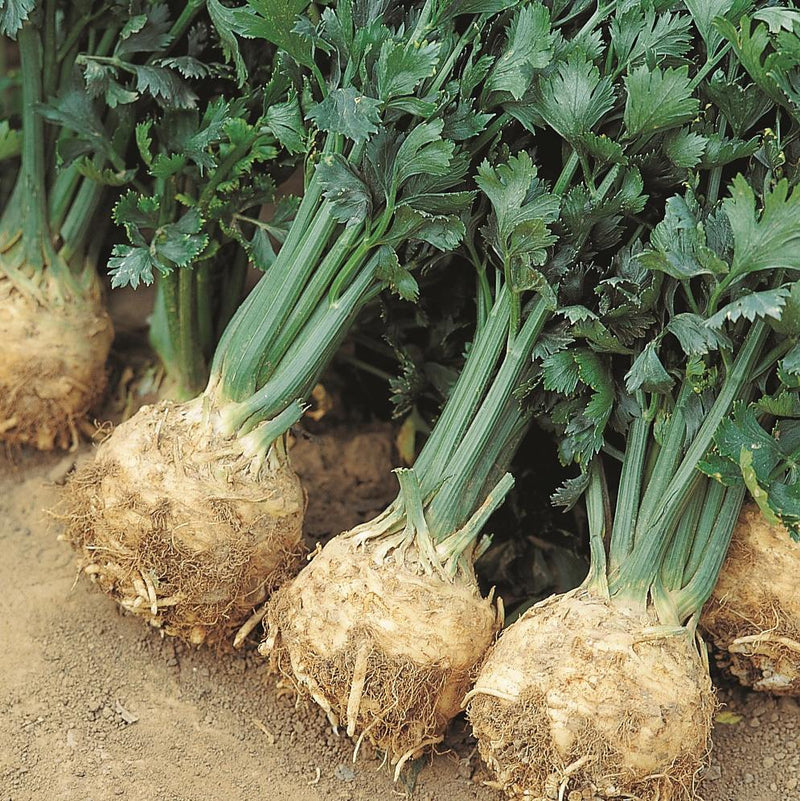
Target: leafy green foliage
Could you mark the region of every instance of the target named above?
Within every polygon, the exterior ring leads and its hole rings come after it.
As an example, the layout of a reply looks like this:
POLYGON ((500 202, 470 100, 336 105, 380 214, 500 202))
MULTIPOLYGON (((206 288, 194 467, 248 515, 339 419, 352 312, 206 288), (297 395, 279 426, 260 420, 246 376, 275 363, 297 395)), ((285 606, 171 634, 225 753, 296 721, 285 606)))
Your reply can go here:
POLYGON ((486 161, 479 166, 476 182, 489 200, 492 210, 482 234, 488 248, 495 254, 505 273, 511 287, 517 292, 534 289, 540 292, 553 309, 556 305, 555 293, 541 273, 534 268, 545 263, 548 248, 557 240, 547 226, 557 218, 560 200, 547 192, 537 175, 537 169, 526 152, 510 157, 507 163, 492 167, 486 161))
POLYGON ((35 7, 36 0, 0 0, 0 34, 14 38, 35 7))
POLYGON ((153 283, 155 271, 168 275, 174 268, 186 267, 202 253, 208 242, 208 236, 202 232, 203 220, 197 209, 190 209, 175 222, 162 224, 160 220, 160 210, 156 199, 140 196, 129 190, 120 200, 114 208, 114 218, 117 223, 124 226, 132 245, 115 245, 108 266, 112 281, 112 287, 130 286, 135 289, 140 283, 149 284, 153 283))
POLYGON ((624 122, 627 133, 632 138, 653 134, 663 129, 673 128, 691 120, 695 115, 699 107, 699 100, 692 96, 692 87, 687 68, 661 70, 657 68, 652 70, 644 65, 635 69, 626 79, 627 99, 624 114, 624 122))
MULTIPOLYGON (((768 432, 759 420, 759 405, 738 403, 730 416, 722 422, 714 438, 714 449, 699 466, 704 473, 728 486, 745 485, 767 520, 775 524, 783 523, 796 541, 800 541, 800 485, 798 481, 798 465, 800 461, 800 421, 789 419, 779 419, 768 432)), ((790 397, 797 401, 797 392, 792 391, 790 397)))

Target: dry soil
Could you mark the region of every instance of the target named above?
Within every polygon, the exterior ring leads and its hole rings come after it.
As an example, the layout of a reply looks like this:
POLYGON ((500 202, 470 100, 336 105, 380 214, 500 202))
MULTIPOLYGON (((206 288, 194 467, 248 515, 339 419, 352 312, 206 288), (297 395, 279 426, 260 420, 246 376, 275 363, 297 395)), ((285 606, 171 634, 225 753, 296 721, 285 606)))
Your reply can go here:
MULTIPOLYGON (((354 765, 350 742, 333 734, 317 709, 297 704, 289 689, 274 685, 255 652, 218 655, 205 650, 195 651, 120 613, 114 603, 76 576, 71 550, 57 539, 59 523, 46 515, 75 456, 19 453, 0 458, 0 736, 0 801, 104 801, 111 798, 138 801, 378 801, 412 793, 417 801, 499 801, 499 795, 482 784, 485 777, 463 723, 458 723, 441 755, 421 761, 402 783, 392 784, 390 772, 374 755, 363 751, 354 765)), ((706 801, 779 801, 799 799, 800 707, 792 700, 776 700, 728 688, 721 691, 725 714, 717 726, 713 761, 704 789, 706 801)), ((395 491, 388 470, 393 460, 388 430, 374 425, 364 430, 343 460, 341 445, 327 436, 301 440, 295 450, 297 466, 310 477, 338 465, 341 483, 328 478, 311 493, 308 524, 311 539, 320 539, 379 510, 395 491)), ((90 458, 88 445, 77 458, 90 458)))

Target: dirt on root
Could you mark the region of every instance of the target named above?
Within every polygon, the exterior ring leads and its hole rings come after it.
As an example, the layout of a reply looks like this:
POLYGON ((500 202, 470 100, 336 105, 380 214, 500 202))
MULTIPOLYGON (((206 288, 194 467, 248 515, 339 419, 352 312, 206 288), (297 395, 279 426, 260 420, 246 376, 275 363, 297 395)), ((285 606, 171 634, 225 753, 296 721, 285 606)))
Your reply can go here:
MULTIPOLYGON (((74 553, 56 539, 59 525, 45 515, 75 457, 27 453, 0 459, 0 587, 0 801, 102 801, 118 799, 165 801, 374 801, 406 795, 406 784, 392 784, 390 771, 363 747, 354 765, 348 738, 336 736, 315 706, 296 706, 294 696, 267 677, 263 659, 251 650, 222 657, 207 649, 194 650, 143 625, 141 621, 121 613, 115 603, 84 581, 75 582, 74 553)), ((717 723, 711 769, 703 790, 706 801, 797 801, 800 758, 800 705, 728 688, 722 694, 728 723, 717 723)), ((463 723, 459 722, 439 756, 419 763, 413 797, 419 801, 500 801, 501 796, 481 784, 486 779, 463 723)), ((381 508, 395 493, 393 478, 379 488, 344 471, 350 483, 311 495, 309 513, 310 539, 322 539, 381 508), (347 511, 353 498, 359 511, 347 511)), ((376 455, 375 440, 367 439, 356 451, 365 461, 376 455)), ((298 467, 310 480, 312 469, 298 461, 298 467)), ((308 462, 327 463, 321 454, 308 462)), ((320 448, 319 436, 307 442, 320 448)), ((393 461, 389 439, 386 460, 393 461)), ((78 458, 90 456, 86 447, 78 458)))

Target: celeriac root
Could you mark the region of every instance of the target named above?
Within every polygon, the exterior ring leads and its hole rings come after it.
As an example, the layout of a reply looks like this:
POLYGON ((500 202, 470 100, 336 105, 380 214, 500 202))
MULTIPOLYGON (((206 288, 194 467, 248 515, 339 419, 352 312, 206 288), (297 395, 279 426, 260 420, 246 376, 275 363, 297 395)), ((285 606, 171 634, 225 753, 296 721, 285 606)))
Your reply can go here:
POLYGON ((7 276, 0 273, 0 441, 13 445, 30 445, 44 451, 74 447, 78 441, 78 427, 81 421, 102 396, 106 386, 106 362, 113 336, 112 324, 100 301, 99 292, 89 292, 87 297, 43 306, 32 297, 19 291, 7 276))
POLYGON ((695 798, 696 781, 706 759, 715 699, 706 667, 687 629, 661 629, 645 618, 581 591, 551 598, 532 608, 503 633, 487 658, 467 699, 468 713, 482 756, 497 777, 497 785, 514 798, 556 799, 578 797, 664 801, 695 798))
POLYGON ((75 473, 65 488, 61 513, 67 524, 65 538, 79 551, 82 570, 126 609, 145 618, 151 624, 192 643, 231 643, 234 633, 276 586, 298 570, 302 554, 301 531, 306 496, 280 445, 273 446, 266 460, 248 455, 237 438, 216 433, 213 416, 204 411, 202 398, 183 404, 166 402, 144 407, 132 418, 118 427, 99 448, 94 462, 75 473))
POLYGON ((800 696, 800 595, 796 586, 800 575, 800 544, 793 541, 784 527, 769 524, 754 504, 743 508, 733 534, 731 545, 714 592, 704 608, 700 623, 718 649, 717 658, 722 667, 726 668, 743 684, 756 690, 785 695, 800 696))
POLYGON ((426 746, 441 741, 446 724, 460 711, 460 703, 473 678, 475 669, 499 628, 498 613, 491 600, 481 598, 474 576, 453 581, 415 569, 409 553, 377 557, 370 541, 360 544, 345 533, 329 542, 298 576, 274 595, 268 607, 268 636, 261 650, 271 654, 273 665, 324 708, 333 727, 343 726, 351 737, 366 738, 386 753, 399 770, 407 759, 419 755, 426 746))

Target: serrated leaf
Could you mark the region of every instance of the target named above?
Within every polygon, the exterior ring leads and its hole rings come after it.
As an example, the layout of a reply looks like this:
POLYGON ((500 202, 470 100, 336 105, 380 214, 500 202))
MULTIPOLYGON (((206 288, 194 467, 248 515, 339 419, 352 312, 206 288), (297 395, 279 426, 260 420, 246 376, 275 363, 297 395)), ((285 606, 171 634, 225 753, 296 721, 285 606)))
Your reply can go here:
POLYGON ((197 208, 191 208, 177 222, 164 225, 159 228, 154 236, 153 247, 160 261, 165 260, 174 264, 179 267, 185 267, 195 260, 204 250, 208 242, 208 237, 202 232, 203 219, 197 208))
POLYGON ((17 156, 21 153, 22 137, 21 132, 11 128, 7 119, 0 121, 0 161, 17 156))
POLYGON ((570 510, 578 501, 585 491, 589 484, 590 476, 588 472, 583 472, 577 477, 565 480, 551 496, 551 503, 556 506, 561 507, 566 511, 570 510))
POLYGON ((770 33, 777 33, 782 30, 793 32, 796 26, 800 25, 800 11, 794 9, 777 7, 766 7, 758 10, 753 13, 753 18, 766 22, 770 33))
POLYGON ((147 15, 139 15, 132 17, 128 20, 120 33, 118 43, 115 49, 115 56, 127 60, 127 57, 140 53, 153 53, 165 50, 172 41, 173 37, 170 33, 169 6, 165 3, 153 3, 147 15))
POLYGON ((494 63, 486 79, 485 92, 507 92, 516 100, 521 100, 529 86, 536 70, 541 70, 548 66, 553 56, 553 35, 551 31, 550 11, 538 1, 519 9, 509 24, 506 43, 501 54, 494 63))
POLYGON ((751 292, 729 303, 707 320, 706 325, 715 329, 721 328, 726 321, 735 322, 742 318, 750 321, 767 317, 779 319, 789 293, 788 288, 779 288, 777 289, 751 292))
POLYGON ((131 65, 137 79, 137 91, 148 94, 174 108, 194 108, 198 98, 194 91, 177 75, 169 69, 162 67, 139 65, 131 65))
POLYGON ((85 157, 76 161, 76 168, 78 172, 93 181, 102 185, 118 187, 129 183, 135 178, 136 170, 132 169, 118 171, 111 168, 100 168, 90 159, 85 157))
POLYGON ((466 231, 463 223, 456 215, 436 215, 428 214, 405 205, 400 205, 396 211, 392 227, 385 237, 386 241, 397 248, 407 240, 414 240, 426 242, 440 250, 447 251, 451 250, 458 246, 466 231))
POLYGON ((28 18, 35 6, 37 0, 0 0, 0 33, 14 39, 24 23, 28 18))
POLYGON ((350 226, 362 223, 371 213, 373 202, 369 188, 355 170, 340 153, 323 157, 316 167, 326 200, 332 204, 332 214, 338 221, 350 226))
POLYGON ((749 140, 731 139, 712 132, 707 138, 706 148, 700 163, 701 169, 709 169, 726 165, 732 162, 749 157, 757 151, 760 145, 760 139, 756 136, 749 140))
POLYGON ((693 169, 698 165, 705 151, 708 141, 705 137, 693 132, 686 128, 682 128, 667 135, 664 142, 664 152, 671 163, 680 168, 693 169))
POLYGON ((315 106, 308 112, 307 117, 313 121, 320 130, 341 134, 357 142, 365 141, 378 130, 380 102, 359 92, 353 87, 332 90, 323 101, 315 106))
POLYGON ((556 74, 541 81, 538 92, 533 105, 546 122, 568 141, 573 142, 581 135, 591 130, 614 105, 614 90, 610 80, 606 77, 601 78, 599 70, 581 54, 576 53, 558 65, 556 74))
POLYGON ((800 269, 800 191, 795 187, 790 194, 787 179, 780 180, 772 190, 767 190, 763 199, 763 210, 757 213, 755 193, 745 178, 740 174, 734 178, 730 190, 730 197, 723 202, 723 208, 730 222, 734 239, 734 253, 731 271, 736 277, 761 270, 800 269))
POLYGON ((237 34, 250 38, 265 39, 285 51, 298 63, 307 67, 313 67, 312 49, 309 40, 295 32, 295 23, 298 17, 309 4, 309 0, 246 0, 251 10, 237 9, 234 13, 237 34))
POLYGON ((546 358, 542 363, 543 383, 545 389, 568 395, 574 392, 580 379, 578 367, 571 353, 567 350, 554 353, 546 358))
POLYGON ((722 71, 716 71, 706 85, 706 91, 714 105, 719 109, 731 126, 734 136, 739 138, 753 126, 772 107, 772 102, 756 84, 749 84, 742 86, 737 82, 730 82, 722 71))
POLYGON ((226 59, 233 62, 237 78, 237 83, 239 87, 243 86, 247 78, 247 70, 234 33, 236 26, 237 18, 235 10, 228 8, 217 0, 206 0, 206 7, 220 41, 226 59))
POLYGON ((633 70, 625 79, 627 96, 623 119, 627 135, 633 139, 676 127, 691 120, 697 113, 699 108, 699 100, 692 96, 692 82, 688 74, 688 67, 662 69, 657 68, 651 69, 644 65, 633 70))
POLYGON ((706 235, 704 227, 697 219, 694 212, 685 198, 675 196, 668 199, 663 219, 655 227, 650 237, 650 249, 644 251, 635 258, 648 269, 660 271, 680 280, 687 280, 697 276, 713 274, 722 275, 728 272, 728 265, 713 252, 706 244, 706 235))
POLYGON ((690 21, 687 16, 665 12, 658 13, 652 8, 637 3, 622 7, 622 13, 616 14, 610 25, 609 40, 620 66, 627 65, 631 67, 645 61, 650 65, 660 64, 664 58, 682 59, 692 46, 692 36, 690 30, 690 21))
POLYGON ((151 134, 153 124, 153 120, 148 120, 137 123, 135 130, 135 139, 138 151, 145 165, 149 167, 152 162, 152 149, 153 140, 151 134))
POLYGON ((655 343, 649 342, 634 361, 630 369, 625 376, 625 385, 628 392, 632 394, 641 388, 649 392, 662 393, 668 392, 675 382, 664 367, 658 355, 655 343))
POLYGON ((440 42, 408 40, 395 41, 390 39, 383 42, 376 67, 378 94, 384 102, 400 96, 411 94, 422 80, 433 75, 439 59, 440 42))
POLYGON ((673 334, 678 340, 684 353, 688 355, 703 355, 727 343, 725 339, 719 332, 708 327, 699 315, 690 313, 680 313, 671 318, 665 329, 673 334))
POLYGON ((210 67, 191 55, 179 56, 159 59, 156 65, 176 70, 185 78, 196 79, 208 78, 211 73, 210 67))
POLYGON ((169 154, 159 153, 152 162, 150 168, 150 172, 153 177, 164 180, 180 172, 187 163, 187 159, 185 155, 177 153, 169 154))
POLYGON ((388 283, 391 290, 405 301, 417 302, 419 295, 419 287, 414 277, 406 268, 401 265, 394 249, 385 245, 378 250, 378 263, 376 268, 375 277, 388 283))
POLYGON ((298 154, 304 152, 306 148, 305 142, 306 134, 305 127, 303 123, 299 101, 296 94, 292 94, 289 99, 281 103, 277 103, 270 106, 265 113, 265 122, 282 146, 291 154, 298 154))
POLYGON ((156 265, 147 247, 134 247, 119 244, 114 246, 108 265, 112 289, 130 285, 135 290, 141 282, 147 285, 153 284, 154 276, 153 271, 156 265))
POLYGON ((616 141, 604 135, 597 135, 591 132, 586 132, 577 137, 576 142, 576 146, 582 151, 592 156, 602 163, 615 164, 626 164, 628 160, 621 145, 616 141))
POLYGON ((446 175, 449 170, 455 143, 440 139, 443 126, 441 119, 428 123, 421 123, 413 127, 399 146, 393 167, 393 183, 396 189, 414 175, 446 175))

